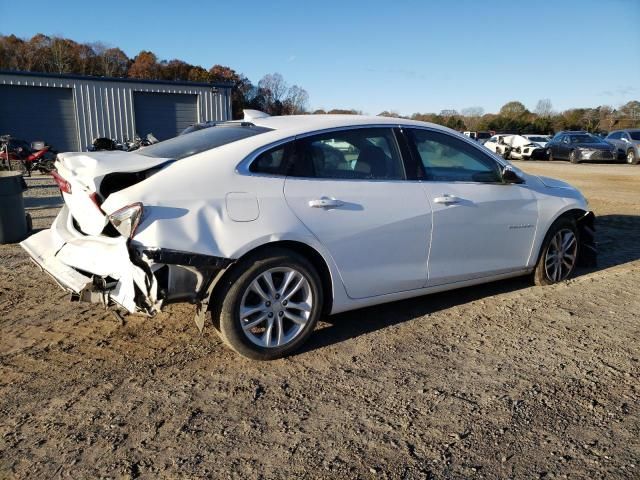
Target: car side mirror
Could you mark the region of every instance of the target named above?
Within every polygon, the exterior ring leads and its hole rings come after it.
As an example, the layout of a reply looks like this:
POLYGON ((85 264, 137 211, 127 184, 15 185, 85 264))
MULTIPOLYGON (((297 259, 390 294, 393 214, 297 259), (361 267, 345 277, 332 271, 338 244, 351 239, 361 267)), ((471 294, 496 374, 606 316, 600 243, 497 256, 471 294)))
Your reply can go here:
POLYGON ((504 183, 509 184, 520 184, 524 183, 524 179, 521 178, 513 169, 509 167, 505 167, 502 171, 502 179, 504 183))
POLYGON ((621 140, 625 142, 628 142, 628 139, 624 137, 622 137, 621 140))

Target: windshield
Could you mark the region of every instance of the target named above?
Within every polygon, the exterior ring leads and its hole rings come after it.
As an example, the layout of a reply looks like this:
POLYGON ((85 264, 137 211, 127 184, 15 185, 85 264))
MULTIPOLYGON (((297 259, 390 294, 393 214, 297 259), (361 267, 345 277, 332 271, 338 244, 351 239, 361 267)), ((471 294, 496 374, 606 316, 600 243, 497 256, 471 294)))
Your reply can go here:
POLYGON ((640 131, 631 131, 633 132, 629 132, 629 134, 632 140, 639 141, 640 141, 640 131))
POLYGON ((528 140, 535 142, 548 142, 548 138, 540 136, 527 136, 528 140))
POLYGON ((583 134, 579 135, 571 135, 569 136, 571 144, 572 143, 601 143, 604 141, 603 140, 595 136, 587 134, 583 134))
POLYGON ((147 156, 162 158, 169 158, 178 160, 190 156, 265 132, 271 129, 255 126, 221 125, 204 129, 169 139, 150 146, 139 149, 136 153, 147 156))

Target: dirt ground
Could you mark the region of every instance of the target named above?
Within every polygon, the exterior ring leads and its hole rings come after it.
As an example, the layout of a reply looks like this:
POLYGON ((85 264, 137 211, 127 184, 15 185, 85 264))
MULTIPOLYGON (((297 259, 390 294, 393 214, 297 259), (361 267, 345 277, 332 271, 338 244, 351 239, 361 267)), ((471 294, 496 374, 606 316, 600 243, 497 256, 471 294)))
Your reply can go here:
MULTIPOLYGON (((518 162, 526 171, 565 179, 582 189, 596 213, 601 265, 555 287, 534 287, 525 279, 510 280, 361 310, 324 319, 304 351, 288 359, 267 363, 246 361, 224 347, 210 327, 200 336, 192 319, 192 307, 176 306, 153 319, 129 317, 123 327, 100 306, 68 303, 66 294, 33 266, 17 245, 0 246, 0 478, 396 478, 400 479, 461 478, 640 478, 640 166, 518 162)), ((42 177, 31 180, 27 201, 37 227, 46 227, 53 220, 59 200, 51 182, 42 177)))

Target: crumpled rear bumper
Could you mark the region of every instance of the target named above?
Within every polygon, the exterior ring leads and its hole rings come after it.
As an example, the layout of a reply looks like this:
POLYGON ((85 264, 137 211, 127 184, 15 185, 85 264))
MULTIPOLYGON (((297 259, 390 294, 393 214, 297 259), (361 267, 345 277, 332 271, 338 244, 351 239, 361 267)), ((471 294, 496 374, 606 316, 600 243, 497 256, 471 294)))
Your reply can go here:
POLYGON ((37 233, 20 243, 37 265, 53 277, 61 287, 91 301, 99 299, 107 305, 113 301, 132 313, 141 311, 135 295, 146 297, 147 313, 155 313, 157 305, 157 285, 153 276, 148 276, 143 269, 131 262, 126 238, 84 235, 75 228, 66 205, 54 221, 51 228, 37 233))

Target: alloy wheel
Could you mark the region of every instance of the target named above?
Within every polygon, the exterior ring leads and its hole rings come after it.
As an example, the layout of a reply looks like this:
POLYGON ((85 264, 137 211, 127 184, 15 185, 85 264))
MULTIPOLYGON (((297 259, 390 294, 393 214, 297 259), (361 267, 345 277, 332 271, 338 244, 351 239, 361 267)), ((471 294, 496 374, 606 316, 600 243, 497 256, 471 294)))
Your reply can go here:
POLYGON ((242 296, 239 309, 239 313, 242 330, 246 337, 254 344, 264 348, 281 347, 291 342, 300 335, 310 320, 314 305, 314 300, 311 286, 309 280, 298 270, 288 267, 280 267, 270 269, 259 274, 249 285, 242 296))
POLYGON ((558 282, 567 278, 572 271, 576 262, 578 245, 576 235, 572 230, 566 228, 558 231, 552 238, 545 257, 545 271, 548 278, 554 282, 558 282))
POLYGON ((634 164, 635 160, 635 156, 633 151, 631 150, 627 153, 626 157, 627 163, 630 164, 634 164))

